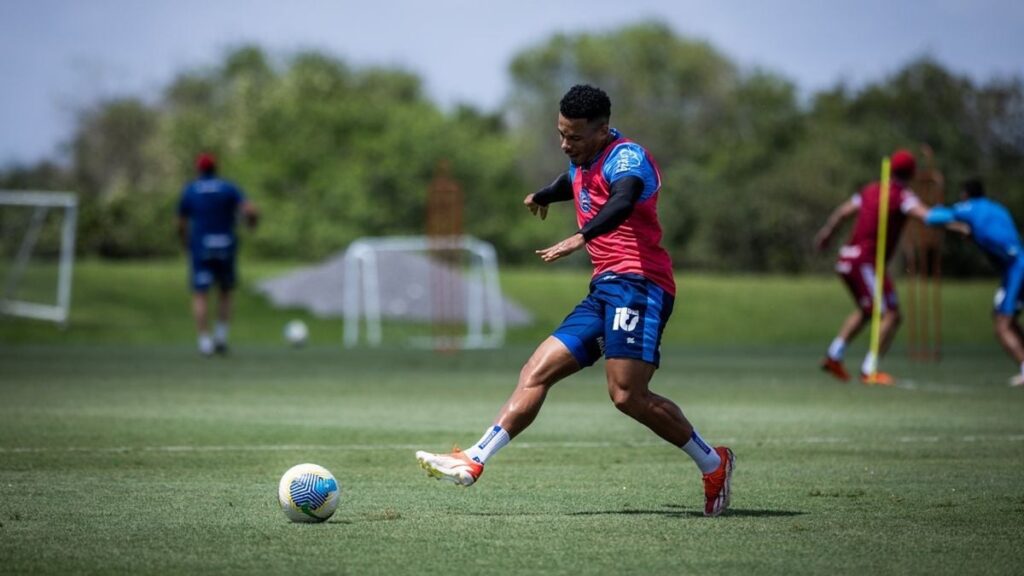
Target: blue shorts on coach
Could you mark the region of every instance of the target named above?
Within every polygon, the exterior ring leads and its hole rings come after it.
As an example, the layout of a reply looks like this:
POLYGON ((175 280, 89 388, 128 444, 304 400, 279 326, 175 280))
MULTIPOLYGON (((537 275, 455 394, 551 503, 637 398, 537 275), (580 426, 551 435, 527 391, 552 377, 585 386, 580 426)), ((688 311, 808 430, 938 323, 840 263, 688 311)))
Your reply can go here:
POLYGON ((581 367, 590 366, 603 355, 607 358, 626 358, 637 359, 658 366, 660 362, 660 343, 663 331, 672 312, 675 299, 656 284, 638 275, 603 274, 591 282, 589 295, 571 312, 552 335, 565 344, 581 367))
POLYGON ((193 291, 198 292, 207 292, 212 285, 217 284, 223 290, 232 290, 236 283, 236 263, 235 254, 231 253, 212 255, 206 254, 192 254, 191 265, 190 283, 193 291))

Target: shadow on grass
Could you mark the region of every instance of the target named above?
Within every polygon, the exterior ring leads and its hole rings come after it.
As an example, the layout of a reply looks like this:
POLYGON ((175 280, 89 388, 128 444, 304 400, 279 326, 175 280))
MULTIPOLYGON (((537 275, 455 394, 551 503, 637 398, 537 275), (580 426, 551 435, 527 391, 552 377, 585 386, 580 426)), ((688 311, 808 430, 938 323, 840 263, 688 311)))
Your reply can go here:
MULTIPOLYGON (((672 518, 703 517, 703 510, 688 509, 684 506, 668 504, 665 509, 630 509, 576 512, 568 515, 575 516, 608 515, 654 515, 672 518)), ((775 517, 789 517, 807 514, 801 511, 753 509, 744 509, 730 508, 721 516, 750 517, 762 517, 766 518, 775 517)))
MULTIPOLYGON (((631 509, 583 511, 566 513, 567 516, 642 516, 646 515, 673 518, 703 517, 703 511, 699 509, 689 509, 681 505, 666 504, 664 509, 631 509)), ((792 517, 806 514, 807 512, 787 510, 745 509, 730 508, 721 516, 729 516, 755 518, 792 517)), ((553 514, 541 511, 526 511, 524 512, 459 512, 458 515, 469 516, 548 516, 553 514)))

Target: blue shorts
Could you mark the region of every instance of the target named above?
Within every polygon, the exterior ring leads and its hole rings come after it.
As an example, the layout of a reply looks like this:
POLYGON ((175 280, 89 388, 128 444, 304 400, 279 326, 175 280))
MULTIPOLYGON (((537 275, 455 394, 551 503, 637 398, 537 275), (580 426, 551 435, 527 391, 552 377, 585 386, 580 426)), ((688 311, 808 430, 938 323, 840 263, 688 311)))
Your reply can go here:
POLYGON ((1014 317, 1021 309, 1022 286, 1024 282, 1024 257, 1018 257, 1015 263, 1010 266, 1004 273, 1001 285, 995 296, 994 303, 994 314, 1014 317))
POLYGON ((628 358, 641 360, 657 367, 660 362, 660 343, 663 331, 673 310, 674 298, 656 284, 638 275, 625 275, 605 274, 593 280, 590 285, 590 293, 565 319, 552 335, 567 347, 581 367, 591 366, 603 355, 607 358, 628 358))
POLYGON ((236 261, 234 253, 220 254, 212 257, 208 254, 193 254, 191 260, 191 287, 194 292, 206 292, 215 283, 224 291, 232 290, 235 286, 236 280, 236 261))

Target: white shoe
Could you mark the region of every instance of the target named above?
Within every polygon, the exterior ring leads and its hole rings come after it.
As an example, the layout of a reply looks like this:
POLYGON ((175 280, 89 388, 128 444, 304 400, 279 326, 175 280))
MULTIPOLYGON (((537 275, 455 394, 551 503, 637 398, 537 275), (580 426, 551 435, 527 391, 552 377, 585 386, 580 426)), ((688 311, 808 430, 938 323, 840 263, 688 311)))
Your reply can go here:
POLYGON ((436 454, 423 451, 416 451, 416 458, 421 466, 431 477, 441 480, 446 480, 462 486, 471 486, 482 474, 484 465, 469 458, 459 448, 454 448, 451 454, 436 454))
POLYGON ((1009 383, 1009 387, 1024 387, 1024 374, 1018 374, 1010 378, 1009 383))
POLYGON ((208 357, 212 355, 215 350, 215 346, 213 340, 208 337, 200 337, 198 341, 198 349, 200 354, 208 357))

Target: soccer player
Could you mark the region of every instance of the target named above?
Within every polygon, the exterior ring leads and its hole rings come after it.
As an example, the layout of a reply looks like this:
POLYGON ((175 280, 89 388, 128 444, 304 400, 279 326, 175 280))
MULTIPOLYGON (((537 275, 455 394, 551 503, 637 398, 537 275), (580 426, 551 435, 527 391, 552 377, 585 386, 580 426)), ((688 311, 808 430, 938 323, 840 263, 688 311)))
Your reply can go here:
POLYGON ((193 293, 192 310, 198 333, 198 350, 206 357, 216 352, 223 354, 227 352, 229 326, 232 309, 231 294, 236 282, 236 265, 237 241, 234 224, 241 213, 251 229, 258 222, 258 212, 255 206, 246 199, 242 190, 233 183, 217 177, 216 160, 211 154, 203 153, 195 158, 198 177, 183 188, 178 208, 178 231, 180 239, 190 253, 190 279, 193 293), (215 283, 219 288, 217 319, 213 336, 209 333, 208 306, 208 292, 215 283))
POLYGON ((1003 347, 1019 366, 1020 372, 1010 379, 1010 385, 1016 387, 1024 386, 1024 334, 1017 319, 1022 303, 1022 285, 1024 281, 1024 250, 1014 221, 1006 207, 986 197, 983 183, 976 178, 963 182, 960 193, 962 199, 952 207, 936 206, 928 211, 925 221, 928 225, 937 226, 959 222, 967 225, 974 241, 990 258, 994 265, 1003 273, 1002 284, 995 294, 993 317, 996 335, 1003 347))
POLYGON ((729 447, 709 447, 675 403, 649 390, 650 381, 660 362, 660 338, 673 308, 675 287, 670 257, 660 244, 662 234, 656 209, 661 180, 657 165, 645 149, 609 127, 611 104, 606 92, 588 85, 575 85, 562 97, 557 125, 561 149, 569 157, 569 169, 548 186, 525 197, 524 205, 543 220, 551 203, 574 200, 579 229, 563 241, 536 252, 544 262, 553 262, 585 247, 595 268, 588 295, 535 351, 523 367, 515 389, 481 439, 464 451, 457 449, 448 455, 417 451, 417 459, 430 476, 468 487, 479 479, 488 460, 533 422, 553 384, 592 364, 604 354, 608 393, 616 407, 686 453, 702 472, 705 497, 704 515, 719 516, 729 505, 734 456, 729 447))
MULTIPOLYGON (((834 209, 824 225, 815 236, 815 246, 823 251, 839 225, 850 217, 857 216, 850 241, 840 249, 835 269, 853 297, 856 308, 843 322, 838 333, 829 346, 820 368, 843 381, 848 381, 850 377, 843 364, 845 348, 871 320, 874 303, 876 253, 878 234, 881 187, 879 182, 872 182, 834 209)), ((891 258, 907 217, 912 216, 922 220, 928 212, 908 186, 915 173, 916 163, 912 154, 905 150, 897 150, 891 157, 888 215, 885 243, 886 264, 891 258)), ((895 290, 888 273, 884 269, 879 354, 883 357, 890 345, 901 320, 895 290)), ((869 350, 861 366, 861 382, 873 385, 893 385, 892 375, 878 371, 879 359, 869 350)))

